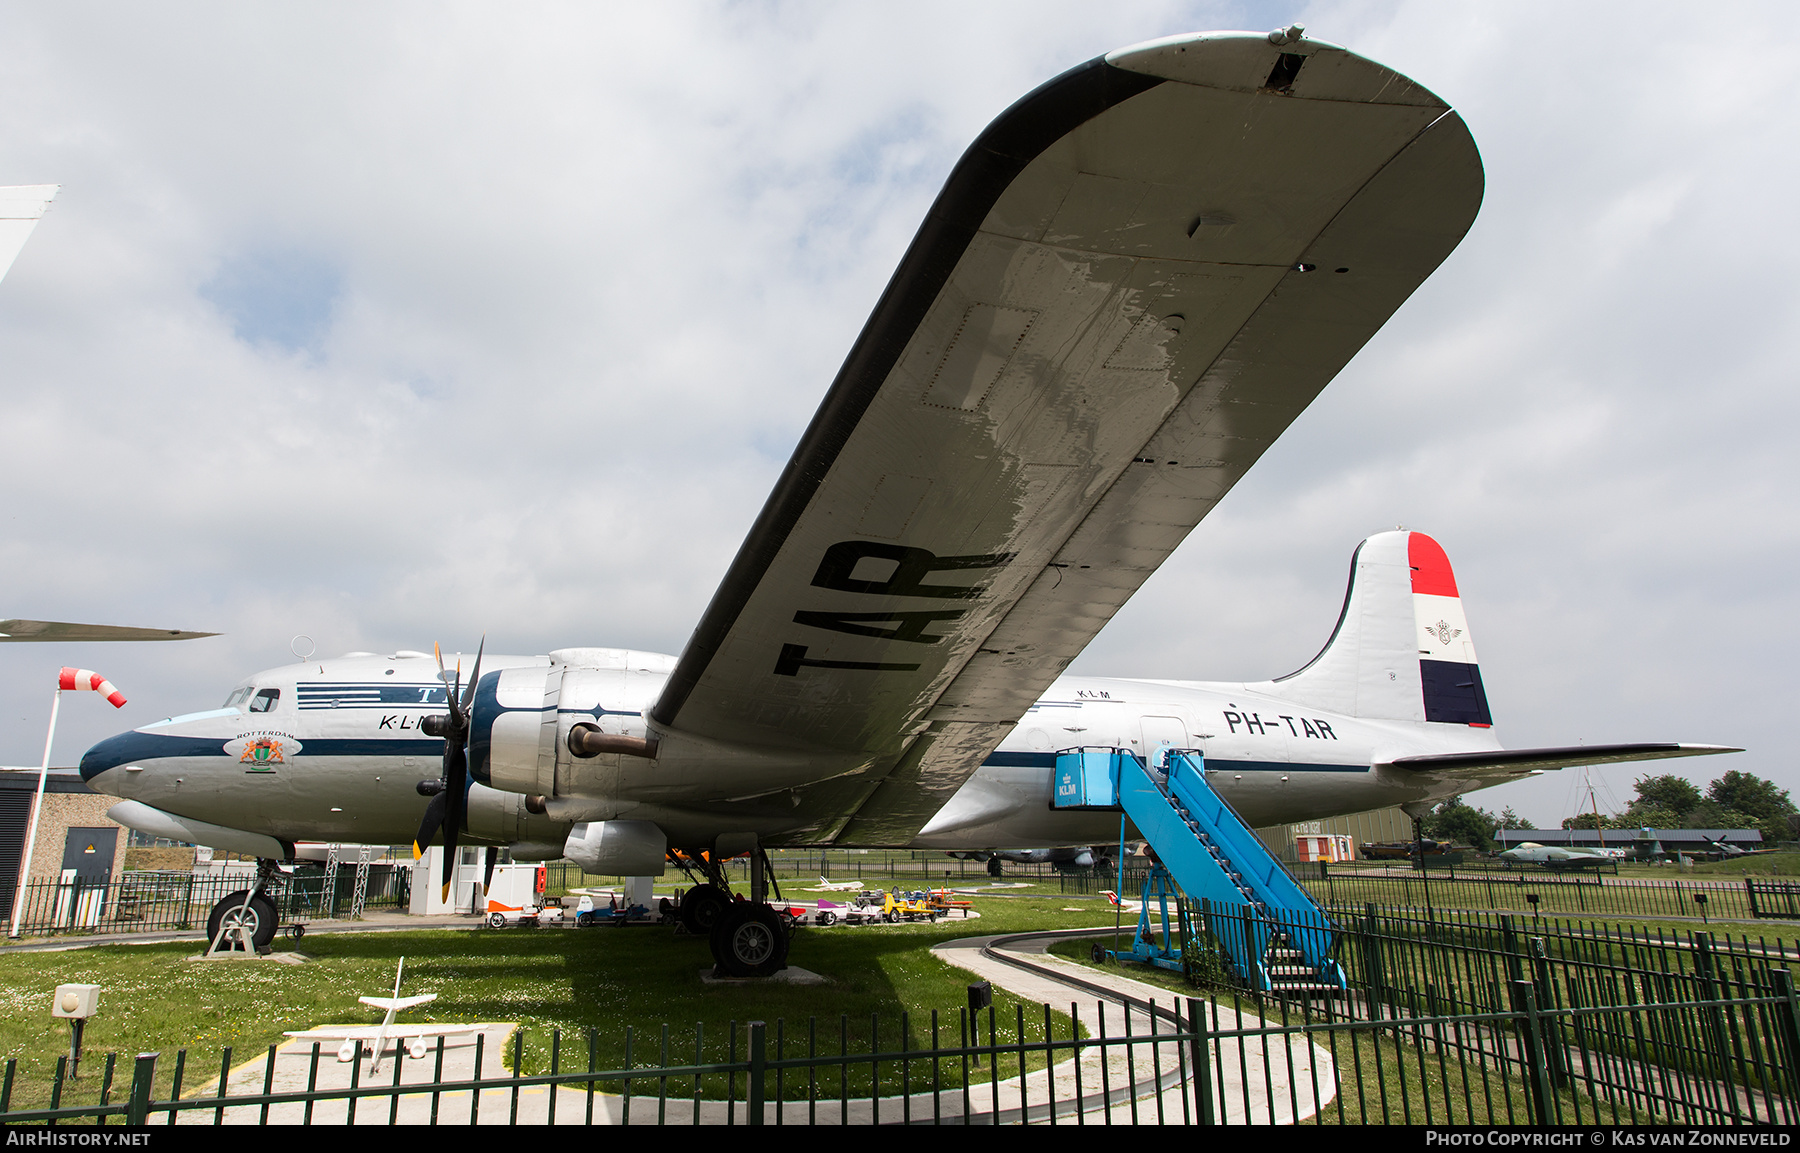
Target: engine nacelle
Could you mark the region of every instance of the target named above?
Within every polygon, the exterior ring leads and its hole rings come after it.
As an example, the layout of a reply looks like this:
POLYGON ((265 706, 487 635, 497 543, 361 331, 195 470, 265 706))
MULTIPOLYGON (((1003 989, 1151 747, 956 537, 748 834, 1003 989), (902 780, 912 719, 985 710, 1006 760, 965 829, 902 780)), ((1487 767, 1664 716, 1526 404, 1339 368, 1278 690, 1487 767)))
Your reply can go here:
POLYGON ((580 865, 585 873, 627 876, 662 876, 665 871, 667 840, 661 829, 653 822, 621 820, 580 823, 573 827, 563 847, 563 855, 580 865))
POLYGON ((525 796, 516 793, 501 791, 476 785, 468 792, 467 827, 470 834, 484 842, 514 843, 552 843, 558 841, 567 825, 549 817, 530 813, 525 806, 525 796))
POLYGON ((643 713, 654 701, 676 660, 672 656, 615 649, 564 649, 552 653, 549 666, 505 669, 482 676, 471 706, 470 773, 477 780, 494 788, 540 797, 607 795, 608 775, 617 776, 619 755, 613 752, 587 758, 574 758, 567 745, 571 727, 581 723, 606 734, 641 738, 648 735, 643 713))

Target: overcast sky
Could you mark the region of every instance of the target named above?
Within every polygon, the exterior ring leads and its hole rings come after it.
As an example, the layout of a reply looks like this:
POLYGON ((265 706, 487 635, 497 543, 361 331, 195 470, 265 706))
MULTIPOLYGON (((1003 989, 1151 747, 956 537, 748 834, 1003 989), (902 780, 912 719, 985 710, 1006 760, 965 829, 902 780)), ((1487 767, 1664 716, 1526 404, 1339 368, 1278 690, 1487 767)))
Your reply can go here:
MULTIPOLYGON (((36 764, 58 665, 97 668, 131 699, 117 714, 93 695, 65 701, 54 760, 66 764, 102 735, 218 702, 248 672, 286 663, 296 633, 320 652, 489 645, 512 653, 594 643, 678 651, 952 163, 989 119, 1047 77, 1112 48, 1175 32, 1306 23, 1310 32, 1406 72, 1462 111, 1487 164, 1487 201, 1464 243, 1087 650, 1075 673, 1254 680, 1298 668, 1330 634, 1356 542, 1400 523, 1439 538, 1456 568, 1499 732, 1510 746, 1678 739, 1747 746, 1746 755, 1673 765, 1700 784, 1732 767, 1800 791, 1794 760, 1796 507, 1796 90, 1787 71, 1797 37, 1787 7, 1430 4, 420 5, 0 5, 0 184, 61 183, 62 192, 0 288, 0 410, 4 415, 4 616, 218 630, 226 637, 171 645, 0 646, 0 762, 36 764)), ((1566 772, 1472 797, 1553 825, 1577 804, 1566 772)), ((1599 774, 1620 805, 1642 769, 1599 774)))

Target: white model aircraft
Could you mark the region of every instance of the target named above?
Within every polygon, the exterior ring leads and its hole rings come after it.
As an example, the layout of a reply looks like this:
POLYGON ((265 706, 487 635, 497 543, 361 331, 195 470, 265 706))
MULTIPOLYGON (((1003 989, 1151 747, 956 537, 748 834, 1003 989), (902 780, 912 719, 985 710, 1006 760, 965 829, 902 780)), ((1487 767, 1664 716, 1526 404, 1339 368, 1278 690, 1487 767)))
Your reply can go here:
POLYGON ((1433 94, 1396 72, 1290 30, 1174 37, 1113 52, 1054 79, 1001 114, 957 164, 681 656, 573 647, 541 657, 478 657, 467 686, 420 653, 364 654, 272 670, 240 684, 221 709, 172 719, 100 742, 81 761, 91 787, 127 799, 113 819, 162 834, 280 858, 299 839, 375 842, 411 836, 423 793, 434 796, 418 836, 513 844, 515 856, 567 856, 598 873, 660 875, 668 858, 709 875, 682 903, 729 972, 754 975, 784 964, 787 937, 753 877, 751 902, 729 902, 718 859, 769 846, 907 846, 982 851, 1117 841, 1117 814, 1051 810, 1051 772, 1058 750, 1085 745, 1203 749, 1216 786, 1252 825, 1408 805, 1415 811, 1462 792, 1543 768, 1723 751, 1713 746, 1644 745, 1503 751, 1495 735, 1450 566, 1431 537, 1402 531, 1373 536, 1358 550, 1338 631, 1311 665, 1277 681, 1229 685, 1062 677, 1066 665, 1462 238, 1482 200, 1482 164, 1462 120, 1433 94))
POLYGON ((390 997, 360 996, 358 1002, 385 1011, 383 1019, 377 1026, 334 1026, 313 1030, 284 1032, 285 1036, 301 1041, 337 1041, 336 1060, 346 1063, 355 1060, 359 1054, 375 1058, 370 1073, 379 1072, 381 1059, 391 1041, 396 1052, 403 1047, 412 1060, 425 1058, 430 1048, 429 1039, 443 1037, 447 1039, 467 1037, 480 1031, 479 1025, 437 1024, 395 1024, 397 1012, 435 1001, 438 994, 426 994, 402 998, 399 993, 403 978, 404 957, 400 957, 393 992, 390 997))

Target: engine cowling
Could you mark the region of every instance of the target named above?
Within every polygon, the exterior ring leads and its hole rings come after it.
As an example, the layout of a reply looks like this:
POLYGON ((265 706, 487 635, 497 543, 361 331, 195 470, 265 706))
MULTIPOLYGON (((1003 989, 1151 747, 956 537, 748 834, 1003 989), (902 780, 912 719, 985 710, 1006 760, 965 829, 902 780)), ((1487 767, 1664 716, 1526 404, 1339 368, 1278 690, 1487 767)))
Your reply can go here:
POLYGON ((617 649, 566 649, 553 652, 548 666, 505 669, 482 676, 471 707, 470 772, 475 779, 496 788, 538 797, 605 795, 609 779, 618 775, 619 754, 611 752, 579 759, 568 748, 569 731, 577 724, 611 735, 640 739, 650 736, 644 713, 657 696, 676 659, 665 655, 617 649))

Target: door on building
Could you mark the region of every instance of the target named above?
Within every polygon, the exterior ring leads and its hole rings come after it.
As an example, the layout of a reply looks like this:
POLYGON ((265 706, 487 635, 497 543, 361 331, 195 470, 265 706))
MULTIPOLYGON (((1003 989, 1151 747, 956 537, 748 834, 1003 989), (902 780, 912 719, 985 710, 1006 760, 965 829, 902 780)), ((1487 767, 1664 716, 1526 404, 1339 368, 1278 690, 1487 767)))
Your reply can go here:
POLYGON ((70 870, 84 883, 105 883, 111 879, 120 830, 116 827, 78 828, 67 830, 61 871, 64 878, 68 878, 70 870))
POLYGON ((56 923, 65 927, 95 927, 100 919, 121 830, 116 827, 69 828, 66 835, 57 904, 56 923))

